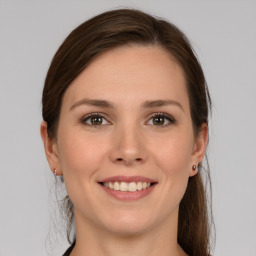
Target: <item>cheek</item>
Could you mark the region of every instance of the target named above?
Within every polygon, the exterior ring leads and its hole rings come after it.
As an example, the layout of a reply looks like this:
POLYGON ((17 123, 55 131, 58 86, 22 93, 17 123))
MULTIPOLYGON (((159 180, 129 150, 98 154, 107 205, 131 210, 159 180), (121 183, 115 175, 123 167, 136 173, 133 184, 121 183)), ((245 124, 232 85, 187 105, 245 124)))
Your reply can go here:
POLYGON ((162 146, 156 152, 156 161, 160 170, 162 170, 163 175, 162 177, 162 181, 165 186, 165 191, 169 194, 168 198, 172 197, 173 201, 178 205, 184 194, 186 189, 190 171, 191 165, 191 161, 193 142, 193 137, 184 135, 182 136, 178 136, 169 140, 164 140, 162 146))
POLYGON ((83 133, 78 133, 74 131, 68 131, 60 133, 60 137, 65 139, 60 139, 59 143, 60 155, 60 160, 62 169, 64 176, 91 176, 99 167, 101 160, 104 156, 106 149, 104 148, 104 144, 100 138, 97 139, 96 135, 87 136, 83 133))
POLYGON ((77 132, 72 129, 68 129, 59 132, 59 142, 58 140, 60 162, 62 170, 66 188, 69 196, 72 202, 77 206, 82 207, 87 204, 86 202, 90 201, 91 193, 94 186, 92 186, 95 181, 95 175, 99 169, 104 157, 106 150, 104 147, 105 143, 103 143, 101 139, 96 139, 96 135, 85 136, 85 133, 81 132, 77 132), (81 201, 81 195, 83 196, 81 201))
POLYGON ((157 162, 160 166, 163 171, 169 176, 170 175, 178 176, 184 174, 188 175, 189 173, 189 167, 191 164, 192 155, 193 141, 190 136, 182 135, 184 136, 176 136, 172 138, 163 140, 161 144, 160 142, 161 147, 160 147, 155 151, 156 153, 157 162))

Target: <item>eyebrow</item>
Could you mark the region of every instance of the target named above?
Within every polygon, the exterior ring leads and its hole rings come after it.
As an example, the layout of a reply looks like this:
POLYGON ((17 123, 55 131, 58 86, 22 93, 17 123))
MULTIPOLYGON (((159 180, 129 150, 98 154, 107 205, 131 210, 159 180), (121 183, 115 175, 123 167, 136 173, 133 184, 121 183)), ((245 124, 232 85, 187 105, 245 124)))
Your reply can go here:
POLYGON ((71 110, 79 106, 84 105, 100 107, 109 108, 115 108, 114 104, 109 102, 105 100, 97 99, 91 99, 85 98, 81 100, 80 100, 72 105, 70 109, 71 110))
POLYGON ((184 109, 182 105, 178 102, 174 100, 154 100, 150 101, 146 101, 143 105, 143 108, 147 108, 160 107, 169 105, 173 105, 179 107, 184 113, 184 109))
MULTIPOLYGON (((85 98, 81 100, 80 100, 73 104, 70 108, 70 110, 72 110, 77 107, 83 105, 93 106, 100 107, 108 108, 112 109, 116 108, 114 104, 108 101, 100 99, 93 99, 85 98)), ((142 104, 142 108, 146 108, 147 109, 156 107, 160 107, 164 106, 173 105, 179 107, 184 113, 184 109, 183 107, 179 102, 172 100, 149 100, 151 101, 146 101, 142 104)))

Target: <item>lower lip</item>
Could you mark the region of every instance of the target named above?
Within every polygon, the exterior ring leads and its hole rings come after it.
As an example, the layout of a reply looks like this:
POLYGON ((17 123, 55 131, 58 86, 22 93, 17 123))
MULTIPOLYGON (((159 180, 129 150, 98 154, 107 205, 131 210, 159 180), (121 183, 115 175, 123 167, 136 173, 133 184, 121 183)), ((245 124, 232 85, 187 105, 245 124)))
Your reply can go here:
POLYGON ((110 189, 100 184, 100 185, 103 189, 106 192, 113 197, 119 200, 128 201, 133 200, 137 200, 142 198, 150 194, 156 185, 156 184, 153 185, 148 188, 140 190, 134 192, 130 192, 128 191, 124 192, 117 190, 110 189))

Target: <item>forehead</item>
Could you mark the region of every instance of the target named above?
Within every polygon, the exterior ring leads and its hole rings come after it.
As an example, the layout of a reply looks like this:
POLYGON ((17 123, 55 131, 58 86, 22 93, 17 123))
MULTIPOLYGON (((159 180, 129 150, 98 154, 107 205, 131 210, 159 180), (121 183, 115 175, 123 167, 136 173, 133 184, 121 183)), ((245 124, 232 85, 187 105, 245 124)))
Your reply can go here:
POLYGON ((187 104, 188 98, 187 96, 186 83, 182 68, 171 54, 157 46, 128 46, 116 48, 104 53, 98 57, 86 68, 82 72, 71 84, 65 93, 63 103, 69 105, 78 100, 84 97, 89 98, 103 98, 110 101, 114 100, 118 103, 127 103, 128 100, 137 100, 137 101, 161 99, 166 98, 183 101, 183 104, 187 104))

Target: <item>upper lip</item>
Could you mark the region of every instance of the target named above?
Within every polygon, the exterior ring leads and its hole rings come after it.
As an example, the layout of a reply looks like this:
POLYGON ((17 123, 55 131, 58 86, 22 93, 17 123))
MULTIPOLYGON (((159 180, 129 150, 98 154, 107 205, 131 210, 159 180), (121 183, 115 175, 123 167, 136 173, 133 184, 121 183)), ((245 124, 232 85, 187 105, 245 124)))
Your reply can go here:
POLYGON ((111 176, 113 177, 109 177, 105 179, 99 181, 100 183, 111 182, 117 181, 118 182, 128 182, 126 183, 135 182, 144 182, 151 183, 155 183, 158 181, 142 176, 111 176))

